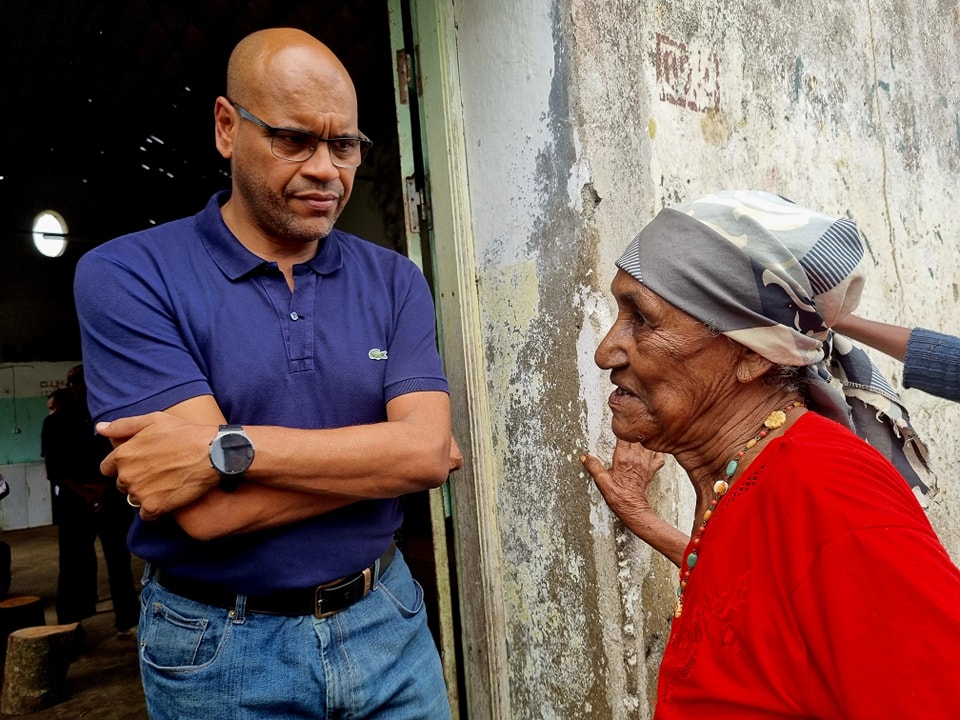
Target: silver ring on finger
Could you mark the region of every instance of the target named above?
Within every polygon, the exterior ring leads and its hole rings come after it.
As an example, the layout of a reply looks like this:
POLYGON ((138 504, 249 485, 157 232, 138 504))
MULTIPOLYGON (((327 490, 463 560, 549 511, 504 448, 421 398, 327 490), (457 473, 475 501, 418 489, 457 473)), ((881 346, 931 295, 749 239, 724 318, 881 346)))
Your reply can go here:
POLYGON ((135 503, 131 498, 131 497, 128 493, 126 496, 126 500, 127 504, 134 508, 139 508, 142 506, 138 503, 135 503))

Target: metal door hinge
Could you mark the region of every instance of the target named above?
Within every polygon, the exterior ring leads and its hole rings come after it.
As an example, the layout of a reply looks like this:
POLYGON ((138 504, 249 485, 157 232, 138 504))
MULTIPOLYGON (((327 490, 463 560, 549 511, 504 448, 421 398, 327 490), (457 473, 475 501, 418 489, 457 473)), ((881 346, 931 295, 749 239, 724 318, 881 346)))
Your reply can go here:
POLYGON ((405 179, 405 196, 407 213, 408 227, 410 233, 420 233, 420 210, 422 203, 422 193, 417 189, 415 176, 410 176, 405 179))
POLYGON ((432 227, 430 207, 426 201, 424 192, 416 187, 416 176, 405 177, 405 195, 409 232, 419 234, 422 222, 428 229, 432 227))
POLYGON ((403 105, 409 104, 411 89, 415 91, 418 98, 422 93, 422 83, 419 75, 418 48, 414 52, 414 58, 404 47, 396 51, 396 69, 397 73, 399 102, 403 105))

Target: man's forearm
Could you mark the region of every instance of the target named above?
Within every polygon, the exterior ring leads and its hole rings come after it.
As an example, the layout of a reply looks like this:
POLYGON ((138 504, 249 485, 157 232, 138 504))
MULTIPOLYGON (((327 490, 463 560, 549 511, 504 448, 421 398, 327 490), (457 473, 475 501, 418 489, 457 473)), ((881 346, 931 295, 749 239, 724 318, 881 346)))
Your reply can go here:
MULTIPOLYGON (((445 393, 426 392, 400 396, 387 405, 387 422, 344 428, 312 430, 250 425, 243 426, 254 445, 254 457, 243 482, 272 489, 356 499, 390 498, 442 484, 451 469, 453 440, 450 434, 449 401, 445 393)), ((98 426, 99 431, 114 441, 115 449, 102 465, 103 473, 118 476, 118 487, 141 505, 140 516, 147 521, 193 504, 217 486, 220 478, 209 462, 209 443, 223 419, 212 397, 204 396, 173 407, 171 411, 127 418, 98 426)))
POLYGON ((282 526, 321 515, 353 503, 355 499, 312 493, 302 493, 265 487, 254 483, 247 483, 231 493, 225 493, 215 488, 190 505, 173 511, 173 517, 185 532, 196 540, 208 540, 282 526))
POLYGON ((907 345, 912 329, 869 320, 853 315, 848 315, 832 326, 836 331, 860 343, 874 348, 901 361, 904 360, 907 345))
POLYGON ((256 455, 246 477, 249 481, 269 487, 308 493, 332 494, 359 499, 387 498, 438 486, 444 482, 450 470, 450 432, 442 436, 435 431, 419 430, 402 422, 389 421, 373 425, 322 431, 303 431, 269 427, 248 427, 247 432, 256 447, 256 455))

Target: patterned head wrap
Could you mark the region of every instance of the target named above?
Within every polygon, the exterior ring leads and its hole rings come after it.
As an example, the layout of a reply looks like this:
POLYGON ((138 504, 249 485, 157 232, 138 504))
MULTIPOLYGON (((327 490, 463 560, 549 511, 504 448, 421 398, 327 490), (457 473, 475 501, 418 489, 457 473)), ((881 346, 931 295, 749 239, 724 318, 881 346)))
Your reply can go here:
POLYGON ((860 264, 864 253, 859 230, 851 220, 833 218, 797 205, 774 194, 757 191, 728 191, 715 193, 662 211, 636 236, 615 264, 673 305, 776 364, 807 368, 807 407, 850 428, 886 456, 897 467, 924 506, 936 493, 936 481, 929 468, 925 447, 917 437, 898 395, 862 350, 828 328, 857 307, 864 280, 860 264))

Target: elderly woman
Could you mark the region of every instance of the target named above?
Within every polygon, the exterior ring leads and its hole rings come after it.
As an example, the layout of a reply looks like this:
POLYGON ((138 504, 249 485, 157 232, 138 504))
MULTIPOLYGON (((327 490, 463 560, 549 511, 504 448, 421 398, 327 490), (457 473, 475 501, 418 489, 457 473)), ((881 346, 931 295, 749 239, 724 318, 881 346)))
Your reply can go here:
POLYGON ((794 718, 892 720, 960 717, 960 573, 935 535, 920 505, 936 490, 921 447, 896 396, 862 352, 827 328, 856 306, 862 281, 857 269, 863 254, 859 233, 850 220, 828 218, 765 192, 722 192, 659 213, 622 254, 612 288, 618 307, 617 320, 596 351, 596 364, 611 371, 612 428, 618 440, 611 469, 590 455, 581 459, 613 511, 637 534, 681 567, 671 636, 661 664, 656 718, 794 718), (655 515, 646 498, 651 475, 663 463, 659 453, 670 453, 688 475, 696 494, 695 521, 690 539, 655 515))

